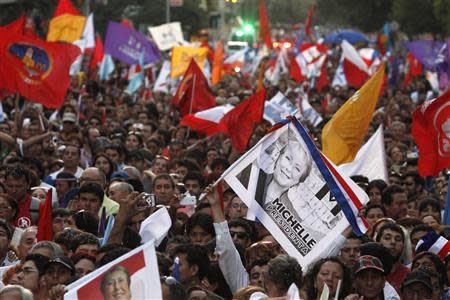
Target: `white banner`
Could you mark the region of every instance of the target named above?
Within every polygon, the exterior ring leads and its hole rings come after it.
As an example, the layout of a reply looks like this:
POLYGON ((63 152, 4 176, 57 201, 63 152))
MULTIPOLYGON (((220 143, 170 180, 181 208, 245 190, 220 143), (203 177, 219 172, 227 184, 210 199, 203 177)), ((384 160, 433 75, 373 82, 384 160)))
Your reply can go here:
POLYGON ((264 114, 263 118, 268 121, 273 125, 278 122, 290 115, 294 115, 298 116, 298 110, 292 102, 279 91, 272 99, 265 103, 264 114))
MULTIPOLYGON (((230 167, 222 177, 249 208, 249 209, 268 230, 286 251, 290 255, 296 257, 301 265, 306 268, 312 262, 332 248, 335 239, 349 224, 335 198, 330 191, 338 189, 337 197, 342 201, 342 193, 353 192, 362 204, 368 201, 367 195, 349 178, 341 174, 340 182, 329 170, 321 159, 318 151, 309 137, 305 140, 301 135, 295 125, 291 122, 267 135, 255 146, 230 167)), ((347 212, 349 207, 354 203, 347 205, 347 212)), ((303 135, 307 135, 303 128, 303 135)))
POLYGON ((184 41, 183 34, 181 28, 181 22, 174 22, 152 27, 147 27, 153 39, 157 45, 160 50, 163 51, 168 50, 176 46, 183 45, 184 41))
POLYGON ((135 249, 67 286, 68 291, 64 296, 64 300, 73 299, 115 299, 115 294, 121 294, 121 299, 162 299, 161 287, 155 249, 153 242, 149 242, 135 249))

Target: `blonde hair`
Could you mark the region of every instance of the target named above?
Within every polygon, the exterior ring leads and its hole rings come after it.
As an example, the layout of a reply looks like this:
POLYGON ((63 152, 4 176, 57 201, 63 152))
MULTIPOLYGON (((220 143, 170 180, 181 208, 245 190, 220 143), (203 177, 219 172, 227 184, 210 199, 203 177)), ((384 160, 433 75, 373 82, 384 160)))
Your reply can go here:
POLYGON ((248 287, 244 287, 237 290, 233 296, 233 300, 249 300, 251 295, 256 292, 264 292, 266 291, 262 288, 258 286, 246 286, 248 287))

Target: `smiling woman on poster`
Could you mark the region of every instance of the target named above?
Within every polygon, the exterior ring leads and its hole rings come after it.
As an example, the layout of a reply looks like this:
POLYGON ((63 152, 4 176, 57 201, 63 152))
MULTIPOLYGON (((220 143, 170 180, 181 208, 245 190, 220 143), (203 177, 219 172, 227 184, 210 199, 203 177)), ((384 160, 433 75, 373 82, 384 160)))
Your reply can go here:
POLYGON ((131 281, 129 273, 127 268, 123 266, 117 266, 112 269, 106 273, 101 282, 101 286, 100 286, 102 294, 105 300, 131 300, 132 298, 130 286, 131 281))

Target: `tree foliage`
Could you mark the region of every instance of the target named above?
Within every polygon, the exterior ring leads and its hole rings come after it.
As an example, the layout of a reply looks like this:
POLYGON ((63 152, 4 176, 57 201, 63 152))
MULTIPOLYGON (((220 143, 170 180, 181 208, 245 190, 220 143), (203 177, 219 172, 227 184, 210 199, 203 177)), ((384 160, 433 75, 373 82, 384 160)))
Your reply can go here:
POLYGON ((437 34, 441 32, 442 27, 435 15, 433 1, 413 0, 394 0, 393 13, 395 19, 400 25, 400 30, 411 36, 422 33, 430 33, 437 34))

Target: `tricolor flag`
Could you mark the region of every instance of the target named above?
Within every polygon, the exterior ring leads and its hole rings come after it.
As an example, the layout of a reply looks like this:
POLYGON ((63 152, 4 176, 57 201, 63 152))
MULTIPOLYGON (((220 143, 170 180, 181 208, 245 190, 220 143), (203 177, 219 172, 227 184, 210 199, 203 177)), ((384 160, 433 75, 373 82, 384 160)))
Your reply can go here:
POLYGON ((253 148, 240 157, 230 168, 225 171, 220 180, 224 179, 248 207, 250 214, 256 216, 261 223, 267 228, 288 254, 297 258, 302 266, 307 266, 323 254, 325 250, 333 244, 336 237, 350 224, 354 232, 359 235, 363 234, 367 229, 367 222, 359 216, 359 210, 368 200, 367 194, 345 175, 339 173, 331 162, 318 150, 308 134, 297 119, 291 117, 275 126, 273 130, 256 144, 253 148))
POLYGON ((436 233, 434 230, 430 230, 416 245, 416 254, 420 252, 428 251, 433 253, 437 255, 442 259, 444 259, 446 255, 450 252, 450 241, 436 233))
POLYGON ((373 49, 367 48, 356 50, 350 43, 345 40, 343 40, 341 45, 342 49, 342 60, 344 73, 349 86, 356 87, 361 87, 364 83, 376 70, 380 64, 379 58, 377 61, 377 54, 373 49))

